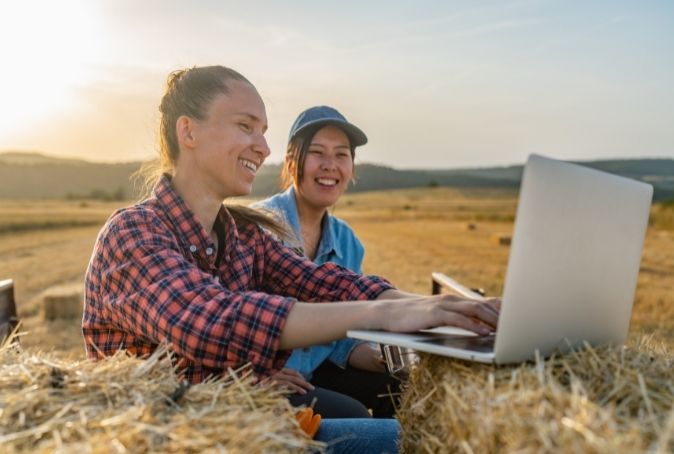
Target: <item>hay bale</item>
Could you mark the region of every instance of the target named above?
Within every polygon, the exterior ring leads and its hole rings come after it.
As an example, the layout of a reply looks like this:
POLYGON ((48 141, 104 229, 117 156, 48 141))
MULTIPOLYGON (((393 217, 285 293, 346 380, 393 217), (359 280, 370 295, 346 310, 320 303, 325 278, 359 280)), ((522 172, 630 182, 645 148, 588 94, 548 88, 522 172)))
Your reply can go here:
POLYGON ((177 452, 305 452, 312 449, 323 450, 325 445, 306 438, 294 416, 295 411, 279 391, 264 385, 254 385, 250 368, 230 372, 230 377, 186 387, 176 374, 166 349, 160 349, 145 361, 122 352, 98 362, 61 360, 52 353, 26 353, 17 346, 0 347, 0 450, 4 453, 67 452, 125 452, 134 453, 177 452))
POLYGON ((513 367, 482 365, 430 355, 422 355, 420 366, 414 370, 403 396, 398 416, 402 426, 402 452, 473 452, 477 453, 512 452, 595 452, 599 453, 656 451, 674 453, 674 360, 671 351, 643 340, 636 348, 589 348, 564 356, 513 367))
POLYGON ((83 291, 83 285, 80 281, 79 283, 66 284, 52 287, 45 291, 41 297, 44 316, 45 320, 66 319, 78 319, 82 317, 84 296, 83 291))
POLYGON ((490 239, 493 244, 501 246, 509 246, 511 243, 511 236, 506 235, 502 234, 493 234, 490 239))

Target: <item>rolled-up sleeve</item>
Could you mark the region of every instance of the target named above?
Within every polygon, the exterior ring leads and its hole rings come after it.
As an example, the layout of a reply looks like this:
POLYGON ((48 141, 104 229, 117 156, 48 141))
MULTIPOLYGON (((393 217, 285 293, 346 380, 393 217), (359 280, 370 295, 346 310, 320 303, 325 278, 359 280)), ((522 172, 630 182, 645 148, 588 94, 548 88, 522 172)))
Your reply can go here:
POLYGON ((336 365, 344 369, 348 366, 348 360, 352 352, 356 347, 365 342, 359 340, 347 338, 346 339, 342 339, 336 342, 333 349, 328 358, 336 365))

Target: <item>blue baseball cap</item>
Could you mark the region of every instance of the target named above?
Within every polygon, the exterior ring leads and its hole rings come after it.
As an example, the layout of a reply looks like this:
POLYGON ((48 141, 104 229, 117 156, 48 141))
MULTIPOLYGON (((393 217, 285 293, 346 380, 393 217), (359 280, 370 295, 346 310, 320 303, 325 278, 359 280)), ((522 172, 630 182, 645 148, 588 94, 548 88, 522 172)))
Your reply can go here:
POLYGON ((322 126, 333 125, 343 130, 349 138, 352 147, 357 147, 366 144, 368 140, 364 132, 353 124, 348 122, 346 118, 334 108, 327 106, 316 106, 305 110, 299 115, 291 127, 288 140, 290 142, 297 134, 310 128, 317 130, 322 126))

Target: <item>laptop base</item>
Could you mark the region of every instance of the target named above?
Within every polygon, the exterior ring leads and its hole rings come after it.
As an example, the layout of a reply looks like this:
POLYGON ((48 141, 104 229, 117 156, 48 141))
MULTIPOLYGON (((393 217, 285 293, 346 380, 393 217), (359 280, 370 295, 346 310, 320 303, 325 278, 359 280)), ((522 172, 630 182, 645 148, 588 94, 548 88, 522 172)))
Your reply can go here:
POLYGON ((429 332, 405 333, 395 333, 384 331, 358 330, 352 330, 347 332, 348 337, 367 341, 399 346, 413 349, 420 352, 424 352, 482 363, 494 363, 495 357, 493 349, 494 335, 480 337, 476 336, 454 335, 429 332))

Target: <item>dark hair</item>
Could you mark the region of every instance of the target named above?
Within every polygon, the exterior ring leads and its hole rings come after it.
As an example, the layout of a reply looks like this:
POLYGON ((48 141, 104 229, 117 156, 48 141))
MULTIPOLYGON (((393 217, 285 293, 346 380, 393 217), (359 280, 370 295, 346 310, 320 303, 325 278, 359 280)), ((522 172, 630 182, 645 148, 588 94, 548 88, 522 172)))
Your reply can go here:
MULTIPOLYGON (((284 190, 294 183, 297 187, 303 176, 305 162, 308 150, 315 135, 322 128, 331 124, 324 124, 316 127, 306 129, 298 133, 289 141, 287 149, 286 160, 282 169, 280 186, 284 190), (293 172, 289 167, 293 165, 293 172)), ((349 136, 343 131, 349 140, 349 145, 352 161, 355 157, 355 149, 349 136)))
MULTIPOLYGON (((159 128, 159 157, 141 168, 136 176, 143 180, 144 195, 148 195, 164 173, 172 175, 180 152, 176 131, 176 125, 178 118, 184 115, 197 120, 202 120, 206 117, 209 106, 216 97, 230 92, 229 81, 240 81, 252 85, 244 76, 232 69, 222 66, 208 66, 204 67, 194 67, 171 72, 168 76, 166 90, 159 107, 161 118, 159 128)), ((227 208, 237 223, 257 223, 283 238, 287 237, 287 230, 279 222, 256 210, 240 205, 228 205, 227 208)))

